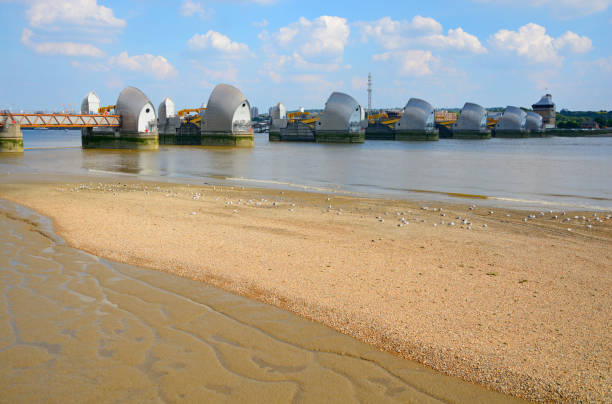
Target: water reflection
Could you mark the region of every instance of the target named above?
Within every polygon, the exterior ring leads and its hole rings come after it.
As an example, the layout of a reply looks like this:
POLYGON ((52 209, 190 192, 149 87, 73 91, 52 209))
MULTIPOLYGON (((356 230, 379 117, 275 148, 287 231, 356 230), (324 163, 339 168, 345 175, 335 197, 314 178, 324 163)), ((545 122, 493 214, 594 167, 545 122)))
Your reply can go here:
POLYGON ((153 175, 156 171, 156 159, 155 152, 130 151, 122 150, 101 150, 83 149, 81 152, 82 167, 89 171, 112 172, 139 175, 153 175))

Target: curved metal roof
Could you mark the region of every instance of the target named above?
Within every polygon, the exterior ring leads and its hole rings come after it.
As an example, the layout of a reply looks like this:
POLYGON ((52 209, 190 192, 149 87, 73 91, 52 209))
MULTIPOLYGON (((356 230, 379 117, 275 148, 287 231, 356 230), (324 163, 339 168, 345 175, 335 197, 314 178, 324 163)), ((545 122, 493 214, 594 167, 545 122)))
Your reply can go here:
POLYGON ((411 98, 405 106, 402 116, 395 126, 395 130, 420 130, 433 129, 434 117, 434 109, 432 105, 421 99, 415 98, 411 98))
POLYGON ((243 106, 250 110, 250 104, 244 95, 236 87, 226 84, 218 84, 213 90, 209 98, 204 116, 204 121, 202 129, 203 132, 212 132, 233 133, 234 114, 239 107, 243 106))
POLYGON ((81 113, 84 114, 93 114, 91 113, 97 114, 100 106, 100 99, 94 91, 90 91, 85 97, 82 102, 81 107, 81 113))
POLYGON ((547 94, 543 96, 542 96, 540 100, 536 103, 531 106, 533 107, 554 107, 555 105, 553 101, 552 100, 552 96, 551 94, 547 94))
POLYGON ((172 99, 168 97, 165 97, 160 104, 158 108, 158 116, 159 120, 165 120, 168 118, 175 116, 175 105, 172 99))
POLYGON ((520 108, 513 106, 509 106, 505 109, 503 114, 496 125, 495 128, 499 130, 504 130, 523 131, 525 128, 525 123, 527 115, 525 111, 520 108))
POLYGON ((359 121, 361 121, 362 109, 359 103, 352 97, 344 93, 338 92, 333 92, 328 99, 325 105, 325 108, 316 127, 317 131, 348 131, 351 123, 351 117, 353 113, 359 113, 359 121))
POLYGON ((468 102, 464 104, 455 126, 455 130, 463 130, 478 131, 487 129, 487 111, 481 106, 477 104, 468 102))
POLYGON ((153 105, 145 94, 135 87, 127 86, 120 94, 117 101, 115 109, 121 117, 121 130, 124 131, 138 132, 139 130, 138 124, 140 115, 143 108, 147 107, 152 109, 153 115, 155 115, 155 111, 153 105))
POLYGON ((543 127, 543 120, 542 116, 532 111, 528 111, 527 114, 526 118, 525 129, 533 131, 541 131, 543 127))

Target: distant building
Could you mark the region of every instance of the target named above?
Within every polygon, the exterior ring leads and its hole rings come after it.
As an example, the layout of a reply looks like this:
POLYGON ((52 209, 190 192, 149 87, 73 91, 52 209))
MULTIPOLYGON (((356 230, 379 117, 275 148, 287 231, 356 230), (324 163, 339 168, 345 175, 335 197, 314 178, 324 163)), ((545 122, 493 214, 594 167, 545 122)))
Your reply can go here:
POLYGON ((257 107, 252 107, 251 110, 251 117, 252 119, 256 118, 259 114, 259 111, 257 107))
POLYGON ((434 117, 436 124, 437 122, 452 121, 456 121, 457 119, 457 113, 455 112, 450 112, 446 110, 439 110, 441 111, 436 111, 434 117))
POLYGON ((555 105, 552 99, 551 93, 546 95, 542 96, 540 100, 536 103, 532 105, 533 110, 541 116, 542 116, 544 128, 556 128, 556 118, 555 105))

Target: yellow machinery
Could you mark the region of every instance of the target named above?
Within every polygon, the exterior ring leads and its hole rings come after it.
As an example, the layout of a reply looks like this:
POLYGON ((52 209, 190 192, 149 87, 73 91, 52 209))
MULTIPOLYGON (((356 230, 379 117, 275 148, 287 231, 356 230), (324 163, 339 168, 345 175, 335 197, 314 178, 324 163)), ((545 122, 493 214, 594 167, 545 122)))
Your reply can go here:
POLYGON ((199 114, 201 112, 207 109, 203 107, 201 108, 188 108, 180 110, 177 112, 177 116, 181 117, 181 118, 185 116, 186 114, 197 113, 199 114))
POLYGON ((314 116, 314 117, 307 119, 305 119, 301 120, 301 122, 311 127, 313 127, 316 122, 319 121, 320 117, 318 116, 314 116))
POLYGON ((392 118, 394 119, 389 119, 382 121, 380 121, 381 124, 386 125, 392 128, 393 128, 394 124, 400 120, 400 118, 392 118))
POLYGON ((498 123, 499 119, 487 118, 487 126, 490 130, 491 129, 498 123))
POLYGON ((452 120, 449 120, 436 122, 436 124, 442 125, 448 127, 449 127, 457 121, 456 119, 452 120))
POLYGON ((389 118, 386 112, 379 112, 381 113, 373 114, 369 115, 368 118, 369 123, 374 123, 375 121, 379 121, 382 119, 387 119, 389 118))
POLYGON ((114 105, 107 105, 109 106, 101 107, 98 109, 98 113, 103 114, 107 114, 112 110, 114 110, 116 106, 114 105))
POLYGON ((200 114, 201 112, 206 110, 205 106, 200 108, 188 108, 177 111, 177 115, 181 118, 186 122, 194 124, 200 126, 201 120, 202 118, 200 114), (197 115, 189 115, 194 112, 197 115))
POLYGON ((287 114, 287 119, 291 122, 298 121, 302 121, 308 117, 310 116, 310 112, 306 112, 296 111, 295 112, 291 112, 287 114))
POLYGON ((187 122, 195 124, 199 126, 202 118, 200 115, 197 115, 193 116, 187 116, 185 119, 187 122))

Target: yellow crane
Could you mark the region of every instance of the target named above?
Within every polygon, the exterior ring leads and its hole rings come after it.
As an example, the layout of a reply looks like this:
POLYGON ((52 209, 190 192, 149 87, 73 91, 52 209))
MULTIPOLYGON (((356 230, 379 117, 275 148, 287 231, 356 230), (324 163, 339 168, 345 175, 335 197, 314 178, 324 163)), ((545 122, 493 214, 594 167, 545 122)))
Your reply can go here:
POLYGON ((450 120, 435 122, 438 124, 449 127, 457 121, 455 118, 454 120, 450 120))
POLYGON ((391 119, 388 119, 380 122, 381 124, 386 125, 392 128, 393 128, 393 125, 401 119, 399 118, 395 118, 391 119))
POLYGON ((98 110, 99 115, 100 114, 106 114, 110 112, 110 111, 115 109, 116 106, 114 105, 107 105, 109 106, 101 107, 98 110))
POLYGON ((386 112, 379 112, 381 113, 373 114, 372 114, 368 116, 368 120, 370 123, 374 123, 375 121, 383 119, 383 118, 388 119, 388 116, 386 112))
POLYGON ((187 122, 195 124, 199 126, 202 118, 200 115, 196 115, 192 117, 190 116, 189 116, 185 118, 187 122))
POLYGON ((314 116, 314 117, 307 119, 305 119, 301 120, 301 122, 307 125, 312 127, 318 120, 319 122, 320 117, 318 116, 314 116))
POLYGON ((296 111, 295 112, 291 112, 287 114, 287 119, 292 122, 296 121, 297 120, 303 120, 310 116, 310 112, 306 112, 296 111))
POLYGON ((187 114, 195 113, 199 113, 207 109, 204 107, 201 108, 188 108, 180 110, 177 112, 177 116, 182 117, 183 117, 187 114))

